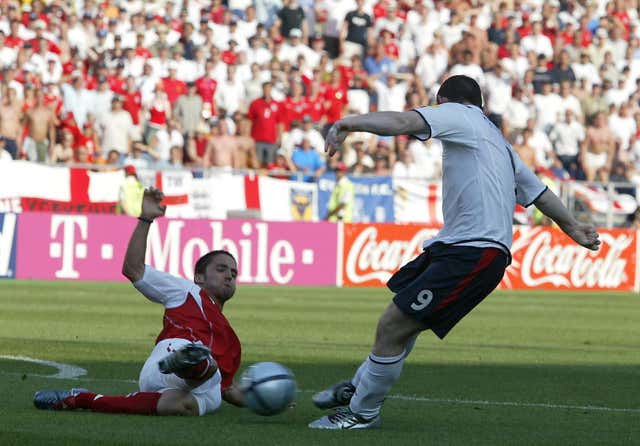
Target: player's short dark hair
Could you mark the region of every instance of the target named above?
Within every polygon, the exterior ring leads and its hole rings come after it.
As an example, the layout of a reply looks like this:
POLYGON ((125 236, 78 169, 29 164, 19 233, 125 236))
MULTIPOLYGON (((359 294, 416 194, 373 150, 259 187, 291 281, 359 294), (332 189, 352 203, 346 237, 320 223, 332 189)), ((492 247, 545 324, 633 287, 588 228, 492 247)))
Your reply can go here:
POLYGON ((213 250, 204 255, 198 259, 195 265, 194 272, 194 276, 200 274, 204 275, 207 267, 213 260, 216 256, 221 255, 227 255, 237 263, 235 257, 229 252, 225 250, 213 250))
POLYGON ((445 80, 438 90, 438 96, 446 98, 451 102, 463 103, 467 102, 478 107, 482 108, 482 93, 478 84, 473 78, 463 75, 454 75, 445 80))

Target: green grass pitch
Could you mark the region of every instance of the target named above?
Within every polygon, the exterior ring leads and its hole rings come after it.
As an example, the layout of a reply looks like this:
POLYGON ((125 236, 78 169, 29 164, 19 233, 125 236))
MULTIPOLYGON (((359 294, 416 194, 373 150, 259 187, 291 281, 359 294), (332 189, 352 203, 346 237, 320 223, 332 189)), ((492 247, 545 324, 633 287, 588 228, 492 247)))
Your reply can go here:
POLYGON ((280 361, 295 372, 300 390, 295 408, 275 417, 262 417, 225 405, 214 415, 197 418, 177 418, 110 415, 81 412, 46 412, 36 410, 31 403, 34 391, 44 388, 86 387, 106 395, 134 392, 139 371, 161 326, 161 307, 147 301, 127 284, 15 281, 0 281, 0 396, 0 445, 278 445, 534 445, 640 445, 640 296, 633 294, 522 292, 496 292, 459 324, 444 342, 427 332, 421 336, 383 410, 383 428, 369 431, 323 432, 309 430, 306 423, 323 414, 310 404, 311 392, 351 375, 369 351, 377 318, 391 297, 387 290, 286 287, 241 287, 225 311, 243 343, 243 369, 250 363, 266 360, 280 361), (6 357, 20 356, 75 365, 89 371, 86 376, 75 380, 51 378, 57 369, 6 357))

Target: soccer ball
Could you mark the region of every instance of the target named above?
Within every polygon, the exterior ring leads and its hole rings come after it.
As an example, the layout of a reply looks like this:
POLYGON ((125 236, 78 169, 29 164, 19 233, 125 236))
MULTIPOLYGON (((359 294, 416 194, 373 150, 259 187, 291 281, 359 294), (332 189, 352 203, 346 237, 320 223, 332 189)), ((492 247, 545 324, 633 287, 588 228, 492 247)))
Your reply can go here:
POLYGON ((272 362, 261 362, 249 366, 241 376, 240 388, 244 391, 246 406, 254 413, 265 416, 271 416, 282 412, 294 401, 296 392, 296 384, 294 375, 289 369, 278 363, 272 362))

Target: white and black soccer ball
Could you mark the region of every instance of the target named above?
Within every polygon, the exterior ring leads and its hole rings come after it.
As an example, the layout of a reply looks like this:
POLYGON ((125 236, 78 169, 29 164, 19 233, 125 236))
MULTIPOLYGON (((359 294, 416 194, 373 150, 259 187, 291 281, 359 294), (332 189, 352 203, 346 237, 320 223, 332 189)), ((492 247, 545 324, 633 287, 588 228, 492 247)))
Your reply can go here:
POLYGON ((260 415, 267 416, 275 415, 282 412, 293 403, 296 393, 296 384, 294 375, 287 367, 275 362, 261 362, 249 366, 244 372, 241 377, 240 386, 244 393, 246 406, 253 412, 260 415))

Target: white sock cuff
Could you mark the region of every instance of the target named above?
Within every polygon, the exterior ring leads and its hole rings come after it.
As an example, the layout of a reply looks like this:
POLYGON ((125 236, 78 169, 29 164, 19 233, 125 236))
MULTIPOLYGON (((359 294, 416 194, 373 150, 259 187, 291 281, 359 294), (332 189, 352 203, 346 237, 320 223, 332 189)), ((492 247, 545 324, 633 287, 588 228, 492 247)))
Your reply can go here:
POLYGON ((377 364, 385 365, 389 365, 397 363, 401 361, 405 358, 405 352, 403 349, 403 352, 396 356, 388 357, 384 357, 378 356, 372 353, 369 356, 369 360, 377 364))

